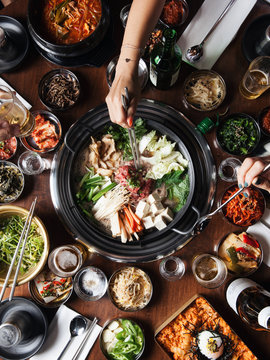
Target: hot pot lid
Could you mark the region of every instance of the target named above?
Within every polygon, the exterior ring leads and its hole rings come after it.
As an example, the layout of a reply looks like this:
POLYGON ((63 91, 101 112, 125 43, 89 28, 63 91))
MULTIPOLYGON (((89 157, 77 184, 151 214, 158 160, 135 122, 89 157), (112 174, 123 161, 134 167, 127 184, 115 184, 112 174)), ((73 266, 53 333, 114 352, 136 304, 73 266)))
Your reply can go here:
POLYGON ((189 163, 190 192, 186 204, 176 215, 173 221, 162 231, 155 230, 141 237, 139 241, 129 242, 125 244, 121 243, 120 238, 114 238, 101 231, 85 218, 76 203, 74 195, 73 184, 74 162, 78 161, 78 155, 86 145, 90 143, 90 136, 94 136, 106 125, 110 123, 107 107, 105 104, 89 111, 73 125, 66 137, 66 141, 54 158, 51 171, 50 186, 53 204, 58 214, 68 230, 74 238, 80 240, 102 255, 116 261, 123 262, 137 262, 152 261, 164 257, 182 247, 192 238, 190 234, 181 235, 173 230, 177 229, 184 232, 191 227, 199 215, 195 211, 202 215, 207 213, 210 209, 214 198, 216 179, 216 170, 209 145, 201 133, 197 132, 194 125, 181 113, 166 105, 152 100, 142 100, 137 107, 136 117, 142 117, 146 122, 147 127, 156 129, 162 134, 166 134, 173 141, 177 142, 177 146, 189 163))

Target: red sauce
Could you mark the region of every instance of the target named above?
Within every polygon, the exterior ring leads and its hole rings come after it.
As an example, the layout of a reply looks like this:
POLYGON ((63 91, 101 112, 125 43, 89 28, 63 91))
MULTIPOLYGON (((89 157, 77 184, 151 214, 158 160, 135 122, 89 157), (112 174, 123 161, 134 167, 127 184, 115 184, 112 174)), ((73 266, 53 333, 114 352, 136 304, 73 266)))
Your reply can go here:
POLYGON ((134 165, 124 165, 119 168, 115 176, 115 181, 119 182, 119 183, 127 188, 130 192, 132 197, 136 202, 144 198, 149 196, 152 187, 153 181, 152 179, 145 179, 141 170, 137 171, 134 165))
POLYGON ((166 24, 174 26, 180 24, 182 20, 184 10, 181 1, 177 0, 170 0, 165 3, 162 13, 161 18, 166 24))
POLYGON ((15 137, 13 137, 7 140, 1 141, 0 142, 0 160, 6 160, 10 158, 15 152, 17 147, 17 141, 15 137))
POLYGON ((95 30, 100 21, 102 11, 100 0, 47 0, 43 12, 43 25, 47 35, 50 40, 58 44, 71 44, 79 42, 91 35, 95 30))
POLYGON ((270 134, 270 108, 265 114, 262 119, 262 121, 261 125, 264 131, 270 134))

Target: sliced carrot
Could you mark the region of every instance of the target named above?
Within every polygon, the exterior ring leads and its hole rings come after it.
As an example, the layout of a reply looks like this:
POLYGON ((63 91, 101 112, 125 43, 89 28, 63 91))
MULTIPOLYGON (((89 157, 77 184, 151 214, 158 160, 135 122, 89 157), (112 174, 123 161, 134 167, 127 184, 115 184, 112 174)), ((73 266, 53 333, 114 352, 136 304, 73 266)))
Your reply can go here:
POLYGON ((128 210, 129 208, 130 213, 135 221, 136 221, 138 225, 139 224, 141 223, 141 219, 133 212, 129 204, 128 206, 128 210))
POLYGON ((124 209, 123 209, 127 218, 129 219, 129 222, 132 229, 135 227, 134 221, 135 223, 134 219, 128 209, 129 208, 124 207, 124 209))

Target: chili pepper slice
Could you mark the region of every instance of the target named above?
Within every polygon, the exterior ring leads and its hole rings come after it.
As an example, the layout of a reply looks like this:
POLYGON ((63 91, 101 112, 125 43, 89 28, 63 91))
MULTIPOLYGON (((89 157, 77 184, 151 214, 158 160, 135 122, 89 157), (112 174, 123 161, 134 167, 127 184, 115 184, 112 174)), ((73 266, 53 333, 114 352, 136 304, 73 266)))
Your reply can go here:
POLYGON ((252 254, 246 249, 242 247, 237 248, 236 249, 235 248, 236 252, 240 252, 246 255, 252 259, 256 260, 256 257, 252 254))
POLYGON ((243 242, 255 248, 259 248, 259 242, 258 244, 257 240, 254 239, 249 237, 248 235, 244 234, 243 235, 243 242))
POLYGON ((238 258, 237 253, 234 247, 229 247, 231 248, 227 248, 226 251, 229 256, 232 263, 232 264, 236 264, 238 262, 238 258))

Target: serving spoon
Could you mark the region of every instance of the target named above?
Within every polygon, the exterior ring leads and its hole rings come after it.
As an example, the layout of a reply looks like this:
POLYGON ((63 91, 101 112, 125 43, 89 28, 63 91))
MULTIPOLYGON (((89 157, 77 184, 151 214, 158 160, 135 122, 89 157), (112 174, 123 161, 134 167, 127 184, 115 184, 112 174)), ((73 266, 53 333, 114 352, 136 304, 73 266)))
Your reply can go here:
POLYGON ((59 356, 58 356, 57 360, 60 360, 62 356, 66 350, 70 343, 73 337, 75 337, 84 333, 86 329, 87 325, 87 323, 86 319, 82 316, 77 316, 71 320, 70 325, 70 338, 59 356))
POLYGON ((193 47, 188 48, 185 55, 187 60, 192 63, 194 63, 200 60, 200 59, 203 55, 203 48, 204 44, 208 38, 215 29, 225 15, 234 3, 237 0, 231 0, 224 10, 223 11, 212 27, 206 35, 200 44, 192 46, 193 47))

